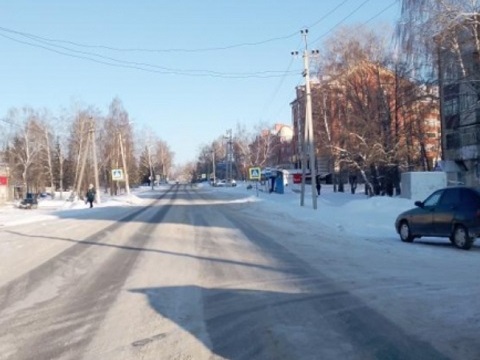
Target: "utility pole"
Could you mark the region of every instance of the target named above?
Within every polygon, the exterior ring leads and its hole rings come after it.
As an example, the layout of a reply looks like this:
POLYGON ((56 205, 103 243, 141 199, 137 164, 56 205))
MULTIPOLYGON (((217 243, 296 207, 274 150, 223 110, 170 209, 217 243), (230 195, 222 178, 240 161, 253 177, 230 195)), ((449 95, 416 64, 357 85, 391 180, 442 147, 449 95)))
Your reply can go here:
POLYGON ((96 151, 95 130, 95 123, 92 116, 90 118, 91 122, 89 131, 91 135, 92 153, 94 165, 94 169, 95 185, 96 193, 95 198, 97 203, 100 204, 101 202, 99 178, 98 171, 98 167, 96 151))
POLYGON ((212 152, 212 159, 213 175, 213 185, 215 185, 216 181, 216 175, 215 158, 215 149, 213 149, 212 152))
POLYGON ((149 166, 150 175, 149 180, 150 180, 151 190, 154 190, 154 180, 153 176, 154 176, 152 159, 151 150, 151 144, 147 144, 146 147, 147 152, 148 156, 148 160, 149 166))
MULTIPOLYGON (((300 30, 305 42, 305 49, 303 53, 304 67, 303 75, 305 78, 305 106, 306 114, 305 112, 304 141, 304 147, 302 153, 302 186, 301 205, 303 206, 304 201, 305 181, 307 161, 307 152, 308 154, 308 160, 311 177, 311 188, 313 209, 317 209, 316 173, 315 148, 312 114, 312 107, 310 83, 309 57, 307 37, 308 33, 308 29, 300 30)), ((312 55, 318 53, 318 51, 312 51, 312 55)), ((292 55, 297 55, 299 52, 293 52, 292 55)))
POLYGON ((123 171, 124 169, 126 195, 127 194, 128 196, 130 193, 129 180, 127 167, 126 162, 123 145, 123 142, 122 133, 120 129, 118 133, 119 134, 120 150, 121 152, 123 171))
POLYGON ((230 128, 228 131, 227 129, 227 134, 224 138, 228 139, 227 140, 226 153, 226 179, 228 180, 232 178, 232 174, 233 168, 232 163, 233 159, 232 138, 232 131, 230 128))
MULTIPOLYGON (((81 165, 79 174, 76 185, 76 196, 80 197, 80 192, 82 184, 84 171, 86 162, 88 155, 90 139, 90 133, 88 129, 87 132, 87 137, 84 154, 83 155, 83 159, 82 161, 80 156, 78 160, 81 160, 81 165)), ((86 133, 82 133, 82 139, 85 134, 86 133)))

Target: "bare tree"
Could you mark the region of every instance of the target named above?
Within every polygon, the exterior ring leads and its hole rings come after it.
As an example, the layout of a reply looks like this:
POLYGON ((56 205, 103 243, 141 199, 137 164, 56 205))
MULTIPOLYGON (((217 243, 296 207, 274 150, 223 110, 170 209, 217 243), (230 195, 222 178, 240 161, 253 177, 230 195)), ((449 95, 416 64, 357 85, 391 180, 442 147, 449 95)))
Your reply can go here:
POLYGON ((261 167, 268 166, 272 166, 276 165, 272 157, 279 142, 278 136, 271 131, 269 124, 260 123, 255 129, 255 133, 256 135, 254 139, 250 144, 250 163, 261 167))
POLYGON ((252 167, 257 164, 252 162, 253 158, 251 153, 252 149, 250 145, 253 141, 253 137, 252 133, 248 132, 245 126, 240 124, 237 124, 233 141, 233 146, 235 165, 235 170, 236 168, 239 176, 243 179, 248 179, 248 168, 252 167))
POLYGON ((170 172, 173 163, 174 153, 170 149, 168 145, 165 141, 159 139, 156 143, 156 150, 155 157, 157 160, 160 173, 160 177, 162 181, 166 181, 170 172))
POLYGON ((475 46, 478 52, 480 48, 478 33, 478 15, 480 8, 480 2, 476 0, 402 0, 402 7, 401 18, 398 23, 396 31, 397 37, 409 57, 409 60, 418 64, 422 67, 436 67, 435 61, 437 50, 437 44, 431 40, 435 37, 440 36, 449 41, 452 49, 457 52, 459 62, 462 57, 458 47, 462 42, 459 36, 466 30, 475 37, 475 46))
POLYGON ((100 134, 100 143, 102 147, 102 152, 104 160, 110 160, 102 162, 101 166, 105 175, 105 181, 109 186, 111 193, 117 193, 117 187, 118 183, 113 182, 110 174, 113 169, 118 168, 123 168, 124 174, 124 183, 126 191, 129 192, 129 174, 135 174, 136 160, 135 156, 132 122, 120 99, 114 98, 109 107, 109 112, 105 119, 102 130, 100 134))
MULTIPOLYGON (((476 0, 403 0, 401 18, 397 26, 397 39, 402 48, 408 63, 413 65, 416 70, 415 77, 426 76, 438 82, 441 91, 445 91, 445 101, 458 99, 461 117, 474 117, 478 106, 478 97, 480 93, 480 65, 480 2, 476 0), (453 83, 458 87, 444 90, 443 87, 453 83)), ((448 105, 445 110, 448 117, 448 105)))
POLYGON ((10 110, 7 116, 7 120, 11 123, 18 125, 18 130, 12 140, 12 143, 9 148, 9 158, 12 165, 13 175, 17 175, 22 182, 24 192, 34 191, 38 191, 39 177, 42 173, 39 164, 39 155, 43 148, 44 143, 42 140, 43 129, 39 118, 39 114, 31 108, 25 107, 20 110, 16 109, 10 110))

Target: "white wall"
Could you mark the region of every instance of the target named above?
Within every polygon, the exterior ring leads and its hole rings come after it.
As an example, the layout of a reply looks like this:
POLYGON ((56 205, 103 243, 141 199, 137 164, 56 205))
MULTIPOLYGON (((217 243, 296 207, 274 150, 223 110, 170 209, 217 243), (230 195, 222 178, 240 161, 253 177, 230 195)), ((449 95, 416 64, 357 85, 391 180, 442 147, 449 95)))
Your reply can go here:
POLYGON ((402 173, 401 178, 401 197, 411 199, 415 201, 418 200, 422 201, 434 191, 447 186, 447 177, 445 172, 437 171, 432 172, 410 172, 402 173))

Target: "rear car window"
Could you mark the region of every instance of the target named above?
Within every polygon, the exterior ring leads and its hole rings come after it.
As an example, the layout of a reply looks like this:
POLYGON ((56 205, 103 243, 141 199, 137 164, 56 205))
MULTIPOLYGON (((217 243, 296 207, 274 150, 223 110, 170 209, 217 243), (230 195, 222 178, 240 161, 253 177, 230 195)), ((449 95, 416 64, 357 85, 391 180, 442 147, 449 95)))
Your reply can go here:
POLYGON ((473 189, 462 189, 461 194, 461 199, 462 205, 470 209, 479 209, 480 207, 480 193, 477 191, 473 189))

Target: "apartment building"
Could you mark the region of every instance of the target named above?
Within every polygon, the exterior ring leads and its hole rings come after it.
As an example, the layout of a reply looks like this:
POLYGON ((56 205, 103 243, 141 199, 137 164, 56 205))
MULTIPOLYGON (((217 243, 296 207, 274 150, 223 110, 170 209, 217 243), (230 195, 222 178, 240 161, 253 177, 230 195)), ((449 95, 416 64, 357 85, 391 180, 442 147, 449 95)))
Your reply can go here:
POLYGON ((480 185, 480 65, 479 49, 478 26, 479 15, 467 15, 458 18, 456 23, 446 28, 445 32, 435 37, 438 51, 438 62, 441 112, 443 164, 443 168, 447 173, 447 178, 451 184, 464 184, 474 186, 480 185))

